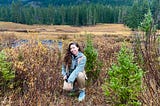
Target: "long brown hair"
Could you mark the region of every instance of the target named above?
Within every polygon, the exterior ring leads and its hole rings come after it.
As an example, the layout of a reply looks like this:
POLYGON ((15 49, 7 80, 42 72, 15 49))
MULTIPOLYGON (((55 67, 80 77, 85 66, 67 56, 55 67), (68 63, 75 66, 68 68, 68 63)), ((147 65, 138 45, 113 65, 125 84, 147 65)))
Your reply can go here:
POLYGON ((78 43, 74 42, 71 42, 66 50, 66 53, 64 57, 64 65, 69 68, 71 67, 72 59, 72 54, 70 50, 70 46, 73 45, 74 45, 80 49, 78 50, 82 52, 80 47, 78 43))

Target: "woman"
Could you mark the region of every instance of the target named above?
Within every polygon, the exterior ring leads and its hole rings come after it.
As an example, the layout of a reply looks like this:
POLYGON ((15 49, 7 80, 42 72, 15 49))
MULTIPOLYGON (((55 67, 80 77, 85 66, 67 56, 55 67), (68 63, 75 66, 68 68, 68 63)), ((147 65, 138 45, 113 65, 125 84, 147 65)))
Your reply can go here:
POLYGON ((77 81, 79 88, 80 93, 79 94, 78 100, 81 101, 85 98, 85 83, 86 75, 84 70, 86 62, 86 57, 82 52, 79 45, 77 44, 79 43, 70 43, 64 58, 64 62, 62 66, 62 73, 64 81, 66 81, 68 84, 68 89, 66 90, 70 90, 70 91, 74 89, 74 85, 75 81, 77 81), (69 89, 71 88, 73 87, 73 89, 69 89))

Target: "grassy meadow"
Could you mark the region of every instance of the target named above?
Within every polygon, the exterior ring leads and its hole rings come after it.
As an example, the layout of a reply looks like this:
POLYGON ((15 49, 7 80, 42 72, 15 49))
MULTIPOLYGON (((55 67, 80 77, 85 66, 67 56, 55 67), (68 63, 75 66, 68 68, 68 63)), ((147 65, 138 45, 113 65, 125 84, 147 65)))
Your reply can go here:
MULTIPOLYGON (((1 106, 109 106, 111 105, 106 98, 103 92, 102 88, 102 84, 104 84, 105 80, 108 76, 107 72, 111 65, 117 61, 117 54, 119 51, 123 42, 126 42, 127 46, 132 48, 133 38, 134 33, 127 27, 122 24, 98 24, 94 26, 80 26, 82 27, 63 25, 27 25, 17 24, 9 22, 0 22, 0 32, 1 50, 5 51, 7 58, 7 62, 11 62, 11 69, 15 71, 15 76, 14 83, 9 86, 1 86, 0 100, 1 106), (62 90, 63 80, 61 74, 61 65, 63 60, 63 56, 67 47, 69 42, 74 41, 78 42, 81 46, 83 50, 86 45, 86 39, 88 34, 92 35, 93 44, 94 48, 98 51, 98 59, 103 63, 102 68, 98 77, 95 81, 90 83, 86 85, 86 97, 84 101, 80 102, 79 103, 77 99, 78 95, 72 96, 67 96, 66 93, 62 90), (30 41, 16 48, 11 47, 12 43, 17 41, 23 39, 30 41), (45 45, 41 44, 41 40, 55 40, 51 48, 45 45), (59 50, 58 45, 59 40, 63 43, 62 46, 62 50, 59 50)), ((139 95, 139 99, 144 106, 153 106, 157 103, 160 103, 158 96, 155 96, 160 94, 160 89, 156 87, 156 83, 153 79, 150 82, 150 88, 146 87, 145 91, 139 95)), ((148 83, 144 83, 144 89, 147 84, 148 83)))

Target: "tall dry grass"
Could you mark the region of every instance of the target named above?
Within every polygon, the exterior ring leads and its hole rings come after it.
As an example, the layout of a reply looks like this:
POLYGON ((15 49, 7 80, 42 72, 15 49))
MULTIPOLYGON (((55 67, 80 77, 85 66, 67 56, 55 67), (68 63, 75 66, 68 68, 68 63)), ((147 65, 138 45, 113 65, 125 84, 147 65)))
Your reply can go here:
POLYGON ((146 106, 159 106, 160 104, 160 69, 160 61, 158 60, 160 52, 159 51, 159 46, 158 35, 155 33, 150 34, 152 35, 146 36, 146 35, 142 33, 140 35, 139 33, 133 38, 135 39, 133 44, 133 48, 135 53, 135 59, 136 61, 139 65, 143 69, 145 73, 144 77, 144 81, 143 90, 140 96, 140 100, 141 100, 143 105, 146 106), (146 38, 147 36, 148 38, 148 39, 146 38))
MULTIPOLYGON (((96 27, 90 28, 92 27, 87 27, 86 31, 90 31, 96 36, 93 36, 94 47, 97 49, 99 58, 103 64, 102 70, 97 80, 91 85, 86 87, 86 95, 87 93, 86 99, 82 102, 78 103, 76 97, 70 97, 63 95, 62 88, 61 65, 64 54, 69 42, 73 41, 78 42, 84 49, 85 45, 85 33, 84 36, 78 28, 72 28, 76 31, 72 31, 80 33, 80 35, 74 33, 74 36, 65 34, 65 36, 61 35, 61 36, 52 37, 52 34, 56 33, 52 30, 57 30, 61 31, 61 29, 68 30, 63 28, 67 28, 71 30, 70 27, 66 27, 60 28, 60 30, 58 26, 52 27, 48 27, 51 29, 46 29, 52 33, 45 32, 39 33, 30 32, 23 36, 24 33, 19 33, 19 35, 16 33, 0 33, 0 38, 1 44, 6 42, 7 41, 9 45, 15 40, 20 38, 27 38, 31 39, 30 43, 24 45, 17 48, 11 48, 5 49, 9 57, 8 60, 13 63, 13 69, 16 70, 15 89, 10 92, 6 92, 6 95, 0 97, 1 105, 24 106, 66 106, 75 105, 75 106, 79 105, 83 106, 85 105, 89 106, 94 105, 92 106, 101 105, 110 105, 108 104, 102 91, 101 85, 104 83, 104 78, 108 78, 107 71, 113 62, 114 64, 117 60, 116 53, 121 49, 121 44, 124 40, 129 41, 129 47, 131 47, 130 42, 132 43, 133 40, 132 37, 122 36, 123 34, 129 35, 127 28, 124 34, 122 30, 120 26, 114 27, 111 24, 107 30, 106 24, 103 28, 100 24, 96 30, 96 27), (62 39, 63 43, 63 49, 60 53, 57 46, 54 45, 52 49, 40 44, 35 43, 35 39, 39 38, 39 40, 48 38, 47 36, 51 39, 54 38, 58 39, 62 39), (114 32, 118 29, 112 29, 114 28, 119 28, 118 30, 122 32, 122 34, 114 32), (110 32, 108 34, 105 30, 110 32), (96 32, 97 30, 102 32, 96 32), (48 34, 46 37, 45 34, 47 33, 48 34)), ((139 97, 142 102, 144 106, 156 106, 159 102, 160 91, 158 86, 157 88, 157 82, 155 79, 151 79, 145 76, 144 81, 144 90, 139 97)), ((148 64, 154 64, 155 58, 156 60, 158 55, 154 54, 152 50, 153 50, 155 46, 151 46, 151 53, 150 57, 152 61, 150 62, 145 62, 148 64)), ((160 65, 154 65, 154 68, 159 69, 158 66, 160 65)), ((1 45, 1 50, 5 48, 1 45)), ((157 64, 157 59, 155 63, 157 64)), ((145 66, 148 68, 148 65, 145 66)), ((85 29, 84 27, 81 29, 85 29)), ((154 77, 152 74, 152 78, 154 77)))
MULTIPOLYGON (((16 74, 15 85, 13 91, 8 94, 5 95, 1 100, 2 105, 6 105, 9 104, 13 106, 18 106, 16 105, 25 106, 38 106, 36 105, 42 106, 51 105, 49 106, 55 105, 53 106, 66 105, 92 105, 107 104, 107 101, 105 101, 105 97, 100 95, 103 95, 101 87, 101 84, 103 84, 104 80, 103 78, 106 77, 106 68, 117 58, 111 59, 119 49, 119 47, 114 40, 114 38, 112 41, 108 40, 104 37, 95 37, 93 38, 95 46, 94 47, 98 50, 99 54, 99 57, 102 62, 104 62, 103 70, 96 82, 94 82, 92 86, 87 86, 86 89, 87 94, 86 99, 84 102, 80 103, 76 100, 76 97, 73 98, 63 95, 62 88, 62 84, 61 69, 62 59, 69 42, 72 42, 69 40, 63 41, 63 50, 59 52, 58 46, 53 46, 53 48, 49 48, 45 46, 40 43, 36 44, 35 40, 31 40, 30 43, 20 46, 16 48, 11 48, 5 49, 6 53, 10 57, 7 59, 13 63, 13 69, 16 70, 16 74), (101 42, 103 38, 105 42, 101 42), (98 95, 98 99, 94 98, 98 95), (96 89, 95 85, 97 85, 96 89)), ((81 45, 81 46, 83 50, 85 46, 85 42, 86 41, 77 39, 73 40, 81 45)))
POLYGON ((12 103, 10 104, 14 106, 18 105, 25 106, 47 105, 50 101, 54 101, 55 98, 50 98, 55 96, 53 95, 60 95, 61 89, 61 81, 62 81, 60 73, 61 67, 61 55, 59 50, 58 47, 52 48, 45 47, 45 46, 39 43, 37 45, 33 40, 32 43, 27 44, 19 47, 17 48, 7 49, 5 50, 9 57, 9 59, 13 64, 13 69, 16 70, 15 86, 14 93, 10 96, 12 103))

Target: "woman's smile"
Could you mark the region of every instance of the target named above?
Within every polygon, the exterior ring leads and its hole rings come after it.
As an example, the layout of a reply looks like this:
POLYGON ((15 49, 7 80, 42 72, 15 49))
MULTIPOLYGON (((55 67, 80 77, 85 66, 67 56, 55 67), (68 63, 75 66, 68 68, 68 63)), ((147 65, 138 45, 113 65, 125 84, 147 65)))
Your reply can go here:
POLYGON ((78 52, 78 48, 79 49, 76 45, 71 45, 70 48, 71 53, 76 56, 77 56, 78 52))

